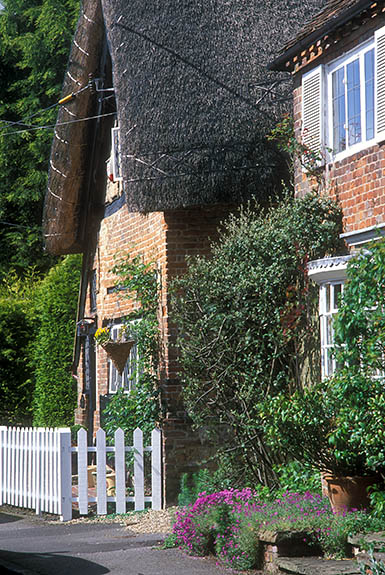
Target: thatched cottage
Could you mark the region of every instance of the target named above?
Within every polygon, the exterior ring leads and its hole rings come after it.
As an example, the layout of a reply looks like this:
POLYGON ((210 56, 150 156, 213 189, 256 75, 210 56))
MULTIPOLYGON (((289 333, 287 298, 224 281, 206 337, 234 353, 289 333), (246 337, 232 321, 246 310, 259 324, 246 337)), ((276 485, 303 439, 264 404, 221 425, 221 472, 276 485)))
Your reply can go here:
POLYGON ((206 448, 202 437, 191 431, 183 406, 176 354, 172 346, 175 333, 170 323, 168 286, 171 278, 185 270, 187 255, 209 253, 209 238, 215 238, 219 224, 232 209, 251 198, 264 201, 276 193, 285 174, 285 162, 265 137, 287 108, 291 92, 291 80, 284 74, 267 71, 266 65, 276 54, 276 48, 326 3, 319 0, 247 2, 240 0, 196 1, 171 0, 127 3, 120 0, 84 0, 64 81, 62 106, 58 115, 51 155, 44 221, 44 235, 47 249, 53 254, 83 253, 83 270, 80 291, 74 369, 78 377, 77 422, 87 425, 91 432, 100 425, 101 408, 120 386, 130 390, 128 356, 126 373, 119 375, 103 350, 95 348, 93 335, 96 327, 109 325, 116 328, 130 307, 130 301, 122 302, 113 288, 116 280, 111 273, 115 254, 130 251, 131 255, 141 254, 145 261, 156 260, 161 277, 159 319, 162 348, 159 377, 163 410, 164 479, 166 501, 172 500, 178 488, 180 473, 194 469, 206 448))

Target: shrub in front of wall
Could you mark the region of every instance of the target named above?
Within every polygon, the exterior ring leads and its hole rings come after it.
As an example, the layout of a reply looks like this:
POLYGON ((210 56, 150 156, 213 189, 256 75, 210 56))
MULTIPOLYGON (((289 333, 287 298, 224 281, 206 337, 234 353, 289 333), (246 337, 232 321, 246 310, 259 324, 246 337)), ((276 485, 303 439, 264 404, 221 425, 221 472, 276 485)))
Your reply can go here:
POLYGON ((35 308, 39 323, 36 337, 32 345, 33 363, 36 381, 33 403, 33 423, 37 426, 63 426, 72 425, 76 403, 76 383, 71 373, 73 348, 74 339, 81 264, 81 257, 77 255, 66 256, 66 257, 50 271, 40 285, 35 296, 35 308))
POLYGON ((316 381, 318 360, 317 289, 308 282, 306 270, 307 261, 333 253, 339 248, 340 210, 330 199, 312 193, 301 199, 286 198, 279 205, 263 210, 257 207, 232 216, 225 224, 218 243, 212 245, 212 257, 199 257, 189 260, 187 273, 174 282, 173 318, 179 329, 178 344, 185 403, 196 427, 202 426, 220 446, 223 442, 224 429, 228 431, 226 439, 227 461, 235 485, 263 483, 273 484, 277 479, 273 471, 273 465, 282 462, 282 453, 269 450, 264 439, 263 419, 260 414, 261 402, 283 390, 293 391, 302 387, 304 379, 316 381))
POLYGON ((263 409, 265 416, 265 428, 271 448, 286 452, 292 457, 321 470, 344 476, 383 474, 385 467, 385 394, 383 380, 385 369, 384 351, 385 347, 385 240, 383 239, 369 246, 348 263, 347 279, 339 311, 334 322, 336 341, 335 353, 338 368, 332 377, 309 388, 292 393, 284 392, 266 400, 263 409))

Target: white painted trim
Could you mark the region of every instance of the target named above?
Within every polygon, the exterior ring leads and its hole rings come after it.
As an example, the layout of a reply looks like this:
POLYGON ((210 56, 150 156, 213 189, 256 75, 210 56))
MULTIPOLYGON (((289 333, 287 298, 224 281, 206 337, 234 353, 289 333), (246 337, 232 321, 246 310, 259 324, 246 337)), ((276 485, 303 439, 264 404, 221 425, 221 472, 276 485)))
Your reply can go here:
POLYGON ((345 280, 347 276, 346 273, 347 265, 349 260, 352 256, 339 256, 335 257, 326 258, 309 262, 307 270, 308 270, 308 277, 319 285, 333 281, 338 282, 338 280, 345 280))
MULTIPOLYGON (((345 53, 328 65, 326 71, 326 77, 327 93, 326 97, 327 119, 327 125, 325 131, 325 146, 333 150, 333 118, 332 95, 332 74, 341 67, 345 67, 356 59, 360 57, 360 95, 361 117, 361 133, 362 137, 361 141, 351 146, 347 146, 345 150, 337 153, 331 152, 328 159, 329 163, 335 163, 366 149, 376 144, 377 141, 375 136, 369 140, 366 140, 366 122, 364 90, 365 86, 364 77, 364 68, 362 64, 365 53, 371 50, 375 47, 374 38, 361 44, 350 51, 345 53)), ((374 84, 375 100, 374 105, 375 125, 374 134, 376 134, 376 53, 374 57, 375 80, 374 84)), ((345 101, 345 110, 346 116, 348 110, 346 99, 345 101)), ((345 90, 345 100, 348 94, 345 90)))
MULTIPOLYGON (((378 43, 379 39, 385 35, 385 26, 375 31, 374 37, 375 43, 375 138, 376 142, 381 142, 385 140, 385 130, 380 131, 382 132, 377 132, 378 120, 377 122, 378 112, 378 43)), ((383 105, 385 106, 385 102, 383 105)))

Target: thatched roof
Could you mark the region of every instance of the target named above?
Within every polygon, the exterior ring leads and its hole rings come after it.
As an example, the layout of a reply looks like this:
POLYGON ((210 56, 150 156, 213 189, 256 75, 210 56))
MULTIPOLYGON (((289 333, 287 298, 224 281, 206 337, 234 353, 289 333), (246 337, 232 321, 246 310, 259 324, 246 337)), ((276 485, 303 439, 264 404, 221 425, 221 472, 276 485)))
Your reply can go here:
MULTIPOLYGON (((123 183, 129 210, 142 212, 173 209, 193 205, 243 201, 253 196, 266 197, 276 186, 282 176, 281 159, 274 147, 266 142, 265 135, 281 116, 291 98, 291 85, 287 78, 267 71, 266 67, 282 44, 325 4, 325 0, 274 0, 251 2, 240 0, 218 0, 212 3, 205 0, 164 0, 160 2, 137 0, 101 0, 112 63, 113 77, 121 139, 123 183)), ((72 230, 73 249, 81 242, 80 225, 74 234, 80 206, 86 201, 82 173, 90 151, 79 147, 75 156, 80 171, 71 171, 71 148, 66 158, 62 153, 61 143, 55 139, 52 151, 53 164, 61 156, 59 170, 72 180, 62 188, 64 177, 60 178, 50 168, 50 190, 47 195, 45 229, 51 233, 47 238, 47 248, 54 251, 62 250, 59 240, 50 241, 51 234, 66 233, 68 220, 74 219, 72 230), (63 200, 55 200, 53 193, 59 196, 64 188, 63 200), (61 224, 50 223, 51 213, 61 224), (73 202, 72 209, 65 202, 73 202)), ((77 57, 82 60, 80 83, 86 81, 87 72, 95 73, 101 45, 98 1, 84 0, 82 11, 93 10, 92 19, 98 23, 93 28, 80 19, 71 56, 69 73, 76 64, 77 57), (98 40, 87 38, 93 47, 91 60, 75 47, 88 34, 95 34, 98 40)), ((84 135, 70 135, 71 147, 75 137, 78 147, 86 142, 86 127, 84 135)), ((71 104, 71 111, 81 116, 79 109, 83 95, 71 104)), ((67 85, 65 91, 74 89, 67 85)))
MULTIPOLYGON (((88 89, 81 92, 77 98, 62 106, 58 114, 51 152, 48 185, 45 201, 43 223, 45 243, 48 250, 57 254, 81 252, 84 232, 83 228, 86 196, 84 191, 87 187, 90 130, 94 127, 91 122, 76 121, 90 116, 94 111, 92 90, 88 89)), ((104 28, 99 0, 83 0, 81 11, 65 77, 62 91, 65 96, 82 90, 89 83, 89 74, 94 74, 98 69, 104 28)))

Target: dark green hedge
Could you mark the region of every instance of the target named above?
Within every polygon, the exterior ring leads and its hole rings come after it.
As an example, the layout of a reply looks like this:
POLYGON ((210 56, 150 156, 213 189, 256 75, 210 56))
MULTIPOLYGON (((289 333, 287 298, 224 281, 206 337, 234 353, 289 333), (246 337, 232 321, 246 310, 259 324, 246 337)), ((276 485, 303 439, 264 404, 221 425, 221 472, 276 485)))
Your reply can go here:
POLYGON ((59 426, 72 425, 76 400, 76 385, 71 373, 72 356, 75 331, 76 307, 80 276, 81 257, 77 255, 66 256, 57 266, 53 267, 40 285, 35 296, 35 303, 39 324, 37 335, 32 352, 36 383, 33 405, 33 423, 37 426, 59 426))

